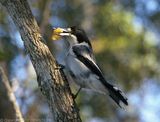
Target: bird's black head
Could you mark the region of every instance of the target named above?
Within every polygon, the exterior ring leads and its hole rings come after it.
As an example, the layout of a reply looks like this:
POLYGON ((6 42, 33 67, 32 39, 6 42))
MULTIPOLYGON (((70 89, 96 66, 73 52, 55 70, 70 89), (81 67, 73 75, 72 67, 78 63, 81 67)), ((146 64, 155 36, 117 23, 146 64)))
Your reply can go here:
POLYGON ((69 28, 71 29, 71 33, 72 34, 77 38, 78 43, 81 43, 86 42, 90 47, 91 45, 91 44, 88 37, 87 36, 84 30, 76 27, 77 26, 73 26, 69 28))

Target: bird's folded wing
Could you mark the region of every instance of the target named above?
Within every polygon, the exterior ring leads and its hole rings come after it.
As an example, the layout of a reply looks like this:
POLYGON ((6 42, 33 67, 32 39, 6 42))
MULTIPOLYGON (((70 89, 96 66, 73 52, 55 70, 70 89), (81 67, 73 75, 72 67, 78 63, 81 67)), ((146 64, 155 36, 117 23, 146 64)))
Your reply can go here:
POLYGON ((79 60, 90 70, 101 79, 105 79, 104 78, 100 69, 97 65, 92 57, 93 53, 92 55, 92 50, 89 50, 91 49, 87 46, 85 45, 76 45, 72 47, 72 49, 74 53, 78 59, 79 60))

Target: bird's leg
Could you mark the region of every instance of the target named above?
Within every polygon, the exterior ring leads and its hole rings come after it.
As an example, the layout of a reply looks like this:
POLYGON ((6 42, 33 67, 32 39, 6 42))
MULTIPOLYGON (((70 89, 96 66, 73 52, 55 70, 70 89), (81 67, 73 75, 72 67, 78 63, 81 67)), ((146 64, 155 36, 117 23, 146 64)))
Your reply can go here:
POLYGON ((73 93, 73 98, 76 99, 78 95, 82 88, 83 87, 80 87, 75 95, 73 93))

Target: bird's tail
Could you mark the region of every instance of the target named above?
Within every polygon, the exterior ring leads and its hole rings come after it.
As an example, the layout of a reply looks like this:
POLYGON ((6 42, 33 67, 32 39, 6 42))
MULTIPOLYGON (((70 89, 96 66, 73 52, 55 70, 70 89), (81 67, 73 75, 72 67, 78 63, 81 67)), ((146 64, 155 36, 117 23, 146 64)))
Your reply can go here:
POLYGON ((118 107, 119 105, 122 109, 123 105, 128 105, 128 101, 126 100, 128 100, 124 94, 123 92, 122 94, 122 91, 116 87, 109 83, 105 81, 105 84, 104 84, 106 87, 109 93, 109 96, 117 103, 118 107))

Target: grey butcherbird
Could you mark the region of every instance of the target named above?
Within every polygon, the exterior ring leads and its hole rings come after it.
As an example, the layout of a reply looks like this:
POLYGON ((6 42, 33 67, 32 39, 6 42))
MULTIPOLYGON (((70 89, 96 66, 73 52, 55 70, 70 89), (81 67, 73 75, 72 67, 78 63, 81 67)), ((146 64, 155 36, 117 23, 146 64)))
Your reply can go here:
POLYGON ((53 30, 53 34, 52 38, 53 40, 57 40, 61 37, 62 37, 69 42, 70 46, 69 45, 68 53, 66 57, 65 63, 66 63, 65 67, 66 67, 74 81, 81 87, 79 88, 85 88, 90 89, 94 91, 108 95, 121 107, 122 107, 122 104, 127 105, 128 105, 127 99, 120 89, 106 81, 104 77, 102 72, 99 67, 96 63, 93 53, 91 44, 85 32, 81 29, 75 27, 72 27, 68 28, 56 28, 53 30))

